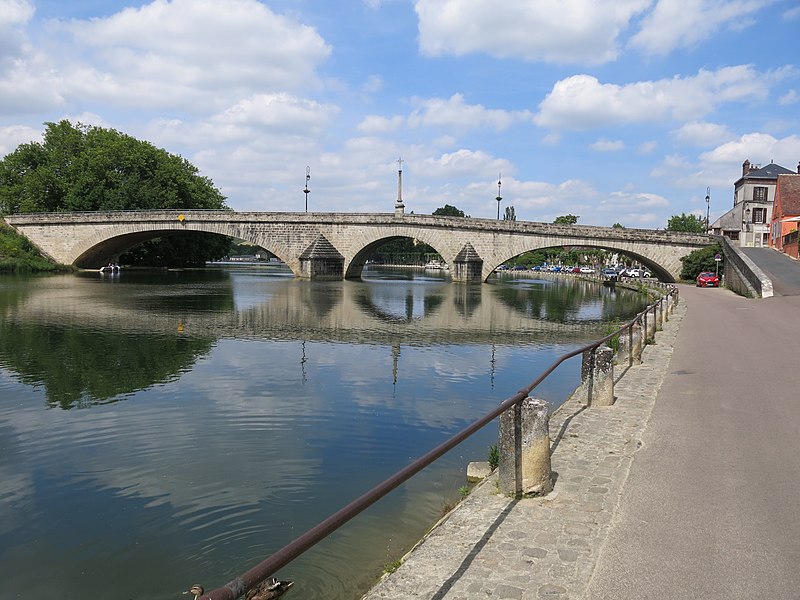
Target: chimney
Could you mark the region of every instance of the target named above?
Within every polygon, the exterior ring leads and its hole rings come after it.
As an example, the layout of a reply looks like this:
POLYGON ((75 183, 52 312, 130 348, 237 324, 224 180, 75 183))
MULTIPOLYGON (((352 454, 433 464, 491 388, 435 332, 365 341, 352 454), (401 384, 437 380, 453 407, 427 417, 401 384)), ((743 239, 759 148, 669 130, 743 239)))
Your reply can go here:
POLYGON ((742 175, 745 176, 749 173, 750 169, 750 164, 749 160, 746 159, 743 163, 742 168, 742 175))

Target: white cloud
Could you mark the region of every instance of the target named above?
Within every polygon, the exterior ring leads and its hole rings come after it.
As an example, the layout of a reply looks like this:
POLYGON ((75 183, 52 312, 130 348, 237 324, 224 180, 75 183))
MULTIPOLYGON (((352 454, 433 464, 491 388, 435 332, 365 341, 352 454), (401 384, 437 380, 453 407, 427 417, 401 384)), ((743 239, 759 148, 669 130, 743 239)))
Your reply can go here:
POLYGON ((620 85, 600 82, 596 77, 584 74, 572 76, 557 82, 539 106, 539 111, 534 120, 538 125, 551 128, 582 129, 618 124, 656 122, 668 119, 682 120, 709 114, 720 104, 726 102, 762 100, 768 97, 771 84, 790 75, 793 71, 789 67, 761 74, 749 65, 740 65, 712 71, 700 70, 698 75, 620 85))
POLYGON ((621 140, 609 140, 602 137, 590 145, 590 148, 595 151, 602 152, 613 152, 623 150, 625 146, 624 142, 621 140))
POLYGON ((532 121, 533 115, 530 111, 512 111, 492 109, 488 109, 479 104, 466 104, 462 94, 455 94, 448 99, 435 98, 414 100, 417 106, 408 119, 408 124, 413 127, 454 127, 462 129, 489 128, 497 131, 501 131, 506 129, 516 122, 525 121, 532 121))
MULTIPOLYGON (((315 68, 329 56, 331 50, 314 29, 274 13, 263 4, 254 0, 233 0, 223 3, 206 0, 155 0, 138 8, 127 8, 109 17, 56 23, 51 26, 52 43, 61 45, 63 53, 49 57, 47 84, 55 83, 61 94, 87 102, 98 101, 137 108, 168 107, 182 111, 199 112, 224 106, 235 98, 248 94, 306 89, 314 80, 315 68)), ((34 76, 43 69, 27 60, 13 82, 39 79, 41 90, 47 89, 42 78, 34 76)))
POLYGON ((656 150, 658 146, 658 142, 653 140, 649 140, 640 144, 637 148, 637 152, 641 155, 647 155, 652 153, 656 150))
POLYGON ((399 116, 395 116, 390 118, 374 115, 367 115, 357 127, 358 131, 369 134, 380 133, 386 133, 400 129, 405 122, 405 117, 399 116))
POLYGON ((742 136, 737 140, 727 142, 708 152, 701 155, 700 160, 711 164, 736 165, 740 171, 742 162, 747 158, 751 163, 763 165, 773 162, 792 170, 800 158, 800 136, 792 135, 779 139, 764 133, 750 133, 742 136))
POLYGON ((676 139, 680 142, 697 146, 707 146, 720 143, 731 138, 732 134, 727 126, 714 123, 698 121, 692 121, 681 126, 680 128, 673 132, 676 139))
POLYGON ((419 37, 421 52, 435 56, 450 54, 460 56, 472 53, 485 53, 500 58, 518 58, 559 63, 599 64, 613 60, 618 56, 618 35, 628 27, 631 19, 648 7, 650 0, 623 0, 601 3, 590 0, 565 0, 556 3, 546 0, 505 0, 501 6, 482 0, 417 0, 415 6, 419 21, 419 37))
POLYGON ((0 29, 4 28, 9 25, 14 25, 25 24, 33 17, 35 10, 33 3, 27 0, 0 0, 0 29))
POLYGON ((644 18, 641 29, 631 40, 631 46, 640 49, 647 54, 664 55, 679 47, 693 47, 712 37, 720 30, 725 28, 740 30, 752 24, 756 14, 775 0, 659 0, 653 10, 644 18))
POLYGON ((18 125, 4 127, 0 128, 0 158, 13 151, 21 144, 28 143, 34 141, 41 142, 41 131, 26 126, 18 125))
POLYGON ((790 90, 779 98, 778 103, 783 106, 794 104, 800 101, 800 96, 794 89, 790 90))

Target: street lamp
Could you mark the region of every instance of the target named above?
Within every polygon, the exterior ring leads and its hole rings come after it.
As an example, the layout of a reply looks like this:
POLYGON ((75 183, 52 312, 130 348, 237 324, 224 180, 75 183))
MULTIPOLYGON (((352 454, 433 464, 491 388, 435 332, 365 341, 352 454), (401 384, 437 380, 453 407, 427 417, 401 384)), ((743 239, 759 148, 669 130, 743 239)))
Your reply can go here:
POLYGON ((707 203, 706 225, 706 233, 710 232, 709 231, 709 225, 710 203, 710 187, 707 187, 707 192, 705 197, 706 205, 707 203))
POLYGON ((311 192, 308 188, 308 183, 310 179, 310 168, 308 165, 306 171, 305 187, 303 191, 305 195, 305 211, 307 214, 308 208, 308 194, 311 192))
POLYGON ((498 194, 496 198, 495 198, 498 204, 497 205, 497 220, 501 219, 500 218, 500 205, 502 198, 500 194, 501 182, 501 174, 499 174, 498 179, 498 194))

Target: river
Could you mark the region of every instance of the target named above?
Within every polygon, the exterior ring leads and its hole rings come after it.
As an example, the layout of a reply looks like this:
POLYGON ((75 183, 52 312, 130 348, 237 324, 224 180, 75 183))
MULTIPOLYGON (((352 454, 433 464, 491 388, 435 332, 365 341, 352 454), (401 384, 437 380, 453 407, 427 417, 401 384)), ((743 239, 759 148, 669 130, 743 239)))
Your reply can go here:
MULTIPOLYGON (((367 269, 362 281, 316 282, 297 280, 281 267, 239 267, 195 271, 0 277, 0 597, 7 598, 162 600, 185 598, 180 592, 198 581, 208 589, 220 587, 460 429, 527 384, 562 353, 608 333, 609 324, 630 318, 647 303, 641 295, 567 277, 502 276, 485 285, 452 285, 442 272, 367 269)), ((297 582, 286 598, 351 600, 359 598, 388 565, 408 550, 459 496, 468 461, 486 460, 488 447, 497 441, 497 425, 493 423, 282 570, 279 576, 297 582)), ((535 394, 557 405, 578 385, 580 363, 572 359, 550 376, 535 394)))

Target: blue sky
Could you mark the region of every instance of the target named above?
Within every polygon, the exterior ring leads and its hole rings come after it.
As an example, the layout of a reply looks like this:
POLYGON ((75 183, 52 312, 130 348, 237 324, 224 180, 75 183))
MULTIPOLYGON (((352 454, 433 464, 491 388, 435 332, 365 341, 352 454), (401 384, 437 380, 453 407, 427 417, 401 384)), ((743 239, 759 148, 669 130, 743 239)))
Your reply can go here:
POLYGON ((403 158, 403 197, 407 212, 428 213, 448 203, 474 217, 495 218, 499 175, 503 208, 513 205, 518 219, 549 222, 559 215, 575 213, 583 224, 663 228, 671 215, 692 212, 705 217, 707 187, 711 192, 711 221, 732 206, 734 185, 745 159, 762 166, 773 161, 794 171, 800 159, 800 1, 791 0, 348 0, 340 2, 301 0, 156 0, 151 2, 96 0, 0 0, 0 156, 41 135, 44 122, 63 119, 114 128, 186 157, 216 183, 235 210, 303 211, 306 167, 310 167, 309 211, 392 212, 397 195, 397 159, 403 158))

